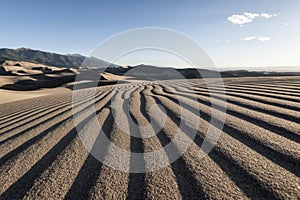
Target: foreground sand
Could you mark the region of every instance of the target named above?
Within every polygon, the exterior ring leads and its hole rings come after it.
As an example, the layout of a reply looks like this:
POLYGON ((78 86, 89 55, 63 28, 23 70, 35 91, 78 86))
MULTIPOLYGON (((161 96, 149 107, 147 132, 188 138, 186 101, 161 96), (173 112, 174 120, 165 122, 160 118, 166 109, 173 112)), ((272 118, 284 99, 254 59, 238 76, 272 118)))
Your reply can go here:
MULTIPOLYGON (((79 118, 84 124, 79 134, 87 134, 94 121, 98 120, 106 135, 117 145, 124 149, 136 152, 147 152, 159 149, 169 143, 176 133, 181 119, 181 109, 177 101, 182 102, 189 115, 201 123, 198 132, 189 149, 176 161, 167 167, 153 172, 136 174, 117 171, 99 162, 86 150, 79 137, 73 123, 72 96, 69 92, 38 97, 2 104, 0 108, 0 199, 127 199, 204 199, 296 199, 300 197, 300 89, 300 77, 280 77, 276 78, 250 78, 226 79, 227 107, 226 120, 218 143, 208 155, 200 160, 199 156, 203 153, 200 148, 209 124, 212 112, 222 114, 225 99, 220 85, 215 84, 209 93, 202 80, 191 80, 188 88, 184 82, 179 80, 145 84, 140 83, 119 85, 117 90, 112 86, 98 87, 96 99, 97 119, 90 115, 89 109, 92 102, 88 99, 92 92, 88 89, 81 91, 82 99, 76 102, 79 118), (132 117, 142 126, 149 120, 148 112, 151 105, 159 103, 166 109, 167 115, 160 111, 159 115, 167 118, 165 126, 157 135, 146 139, 138 139, 123 133, 116 124, 112 116, 112 108, 109 102, 113 94, 125 104, 123 97, 130 94, 129 109, 132 117), (214 108, 210 108, 210 98, 216 99, 214 108), (200 117, 194 114, 198 107, 201 111, 200 117), (198 95, 196 100, 191 97, 194 92, 198 95)), ((186 121, 182 121, 185 127, 184 131, 187 135, 191 125, 186 121)), ((132 160, 129 168, 135 167, 132 160)), ((110 146, 105 146, 106 151, 109 152, 110 146)), ((178 147, 174 144, 174 150, 179 151, 178 147)))

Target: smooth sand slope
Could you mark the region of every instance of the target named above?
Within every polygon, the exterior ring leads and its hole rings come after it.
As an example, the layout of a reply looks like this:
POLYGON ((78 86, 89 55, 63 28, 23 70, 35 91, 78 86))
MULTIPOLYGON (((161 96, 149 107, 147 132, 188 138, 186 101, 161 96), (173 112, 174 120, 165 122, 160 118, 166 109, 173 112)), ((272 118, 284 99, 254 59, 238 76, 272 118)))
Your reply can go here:
POLYGON ((68 89, 64 87, 57 87, 59 88, 44 89, 33 91, 13 91, 0 89, 0 104, 6 103, 28 99, 36 97, 44 96, 53 94, 66 93, 71 93, 71 90, 68 89))
MULTIPOLYGON (((96 90, 95 107, 93 107, 93 89, 83 89, 74 103, 77 121, 81 124, 80 130, 75 130, 72 107, 72 96, 70 92, 37 97, 0 105, 0 199, 174 199, 300 199, 300 77, 270 77, 268 78, 237 78, 225 79, 226 97, 222 90, 222 86, 217 82, 212 85, 209 92, 202 80, 191 79, 188 85, 182 80, 136 83, 100 87, 96 90), (94 148, 101 146, 100 158, 104 159, 114 155, 109 155, 112 147, 101 139, 105 136, 117 146, 128 151, 139 152, 149 152, 158 150, 167 145, 175 136, 180 125, 184 127, 181 133, 191 144, 187 151, 173 163, 161 169, 145 173, 130 173, 119 171, 101 163, 90 154, 83 144, 79 136, 87 134, 94 128, 96 120, 105 132, 95 136, 94 148), (139 126, 147 125, 151 120, 154 125, 160 123, 161 118, 166 120, 164 127, 154 136, 142 139, 130 136, 121 129, 114 119, 113 112, 126 112, 127 108, 130 114, 122 118, 125 125, 131 117, 139 126), (221 134, 217 144, 207 156, 199 158, 204 153, 201 147, 208 129, 212 114, 216 123, 220 123, 225 106, 227 107, 225 123, 221 130, 214 124, 211 129, 221 134), (181 117, 182 109, 192 119, 200 123, 196 136, 192 141, 189 137, 194 125, 181 117), (155 118, 151 118, 149 112, 153 104, 160 104, 163 109, 156 110, 155 118), (120 103, 117 107, 111 106, 110 99, 115 97, 120 103), (92 116, 92 108, 96 108, 96 116, 92 116), (210 106, 213 98, 214 107, 210 106), (200 116, 196 111, 200 109, 200 116)), ((148 134, 143 129, 131 125, 130 132, 140 135, 148 134)), ((129 158, 129 162, 121 163, 131 169, 135 169, 135 161, 129 158)), ((182 149, 173 142, 172 151, 181 153, 182 149)), ((141 157, 143 167, 148 166, 151 161, 141 157)), ((167 151, 163 155, 170 160, 173 154, 167 151)))

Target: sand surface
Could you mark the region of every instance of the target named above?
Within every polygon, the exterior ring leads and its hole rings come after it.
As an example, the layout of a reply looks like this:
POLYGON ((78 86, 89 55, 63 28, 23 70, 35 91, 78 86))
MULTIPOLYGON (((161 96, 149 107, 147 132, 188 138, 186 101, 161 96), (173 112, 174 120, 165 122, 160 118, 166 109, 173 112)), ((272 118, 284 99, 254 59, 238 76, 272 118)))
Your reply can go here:
POLYGON ((72 90, 62 87, 58 87, 60 88, 42 89, 34 91, 16 91, 6 90, 0 89, 0 104, 6 103, 28 99, 36 97, 44 96, 54 94, 66 93, 70 93, 71 91, 72 90))
MULTIPOLYGON (((93 100, 93 89, 82 89, 75 104, 76 121, 81 123, 80 129, 75 130, 72 106, 72 93, 66 88, 31 92, 20 92, 0 91, 0 138, 0 199, 178 199, 300 199, 300 77, 271 77, 267 78, 224 78, 226 94, 222 91, 222 84, 212 78, 209 92, 203 80, 191 79, 188 84, 182 80, 143 82, 135 82, 128 84, 103 86, 96 89, 95 105, 96 115, 92 116, 93 100), (186 141, 190 143, 189 148, 174 162, 158 170, 144 173, 131 173, 120 171, 100 162, 89 153, 79 136, 89 135, 95 127, 97 121, 104 132, 94 136, 90 148, 102 147, 98 158, 107 159, 116 157, 119 165, 131 170, 155 165, 154 161, 142 156, 138 167, 135 159, 124 161, 124 157, 113 153, 112 146, 104 142, 103 137, 106 137, 117 146, 124 150, 138 152, 150 152, 161 149, 179 134, 182 140, 172 143, 172 151, 166 151, 161 155, 166 159, 172 159, 173 153, 182 151, 182 144, 186 141), (221 136, 207 156, 203 157, 205 151, 201 148, 209 127, 221 136), (144 136, 151 133, 164 118, 166 123, 159 132, 151 137, 139 138, 127 135, 125 129, 120 127, 117 120, 114 116, 113 112, 118 113, 121 120, 134 135, 144 136), (195 123, 199 123, 194 140, 189 137, 195 128, 195 123), (150 112, 154 104, 160 104, 162 109, 157 109, 154 114, 150 112), (218 125, 225 114, 225 123, 222 129, 218 125), (128 126, 130 118, 139 126, 128 126), (148 124, 151 119, 153 124, 147 129, 140 128, 148 124), (109 104, 112 98, 119 102, 114 105, 109 104), (209 126, 212 116, 215 121, 214 126, 209 126), (12 97, 14 102, 8 102, 12 97), (182 113, 187 114, 183 118, 182 113), (178 131, 181 125, 182 130, 178 131)), ((107 73, 110 78, 116 78, 107 73)))

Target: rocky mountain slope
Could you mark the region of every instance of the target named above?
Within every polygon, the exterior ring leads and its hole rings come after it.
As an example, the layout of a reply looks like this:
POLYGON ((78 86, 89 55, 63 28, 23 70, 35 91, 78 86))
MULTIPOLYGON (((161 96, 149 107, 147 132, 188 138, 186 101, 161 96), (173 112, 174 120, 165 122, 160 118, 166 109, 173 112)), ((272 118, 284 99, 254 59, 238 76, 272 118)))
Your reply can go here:
POLYGON ((53 66, 67 68, 79 68, 83 62, 85 60, 85 64, 91 67, 104 67, 110 64, 105 61, 92 57, 87 57, 77 54, 73 54, 63 55, 55 53, 41 51, 39 50, 35 50, 27 48, 23 48, 13 49, 4 48, 0 49, 0 60, 5 60, 24 61, 36 63, 53 66))

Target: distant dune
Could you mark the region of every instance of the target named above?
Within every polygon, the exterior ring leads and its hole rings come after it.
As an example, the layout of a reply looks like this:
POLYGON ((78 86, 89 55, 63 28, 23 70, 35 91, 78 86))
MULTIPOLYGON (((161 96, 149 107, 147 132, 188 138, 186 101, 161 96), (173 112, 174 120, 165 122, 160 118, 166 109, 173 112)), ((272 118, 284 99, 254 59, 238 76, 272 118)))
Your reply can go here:
POLYGON ((256 77, 279 76, 295 76, 300 75, 300 73, 280 72, 263 72, 240 70, 219 72, 205 69, 185 68, 186 69, 165 68, 147 65, 127 66, 110 66, 106 68, 70 68, 70 65, 66 68, 24 61, 6 60, 0 61, 0 89, 20 91, 38 90, 45 88, 65 87, 71 89, 74 84, 79 84, 74 82, 77 75, 81 75, 87 78, 80 84, 85 87, 89 87, 91 85, 97 85, 99 86, 115 84, 119 82, 132 82, 148 80, 161 80, 184 79, 202 78, 203 76, 207 78, 230 77, 256 77), (98 74, 100 80, 95 80, 91 77, 98 74))
POLYGON ((33 63, 21 61, 13 61, 7 60, 1 62, 0 69, 0 89, 17 90, 21 91, 28 90, 36 90, 42 88, 53 88, 61 86, 64 84, 74 81, 77 73, 77 69, 67 68, 69 69, 64 68, 60 68, 52 66, 48 66, 40 64, 33 63))
POLYGON ((144 64, 133 66, 119 66, 99 59, 94 57, 87 57, 77 54, 71 54, 65 55, 26 48, 12 49, 2 48, 0 51, 0 76, 3 75, 8 76, 13 75, 16 79, 20 79, 20 82, 14 86, 12 85, 6 86, 6 89, 12 89, 25 90, 38 89, 46 87, 56 87, 74 81, 74 76, 69 76, 65 73, 70 73, 74 72, 79 73, 83 73, 90 72, 99 74, 105 81, 107 75, 100 75, 105 72, 111 74, 109 78, 110 81, 117 81, 121 79, 142 80, 159 80, 178 79, 185 78, 189 79, 194 78, 201 78, 205 73, 205 77, 219 77, 220 75, 223 77, 244 77, 279 76, 299 76, 300 72, 276 71, 277 67, 272 71, 268 70, 250 71, 237 69, 228 71, 217 71, 206 69, 196 68, 178 68, 153 66, 144 64), (28 76, 26 80, 25 76, 28 76))

